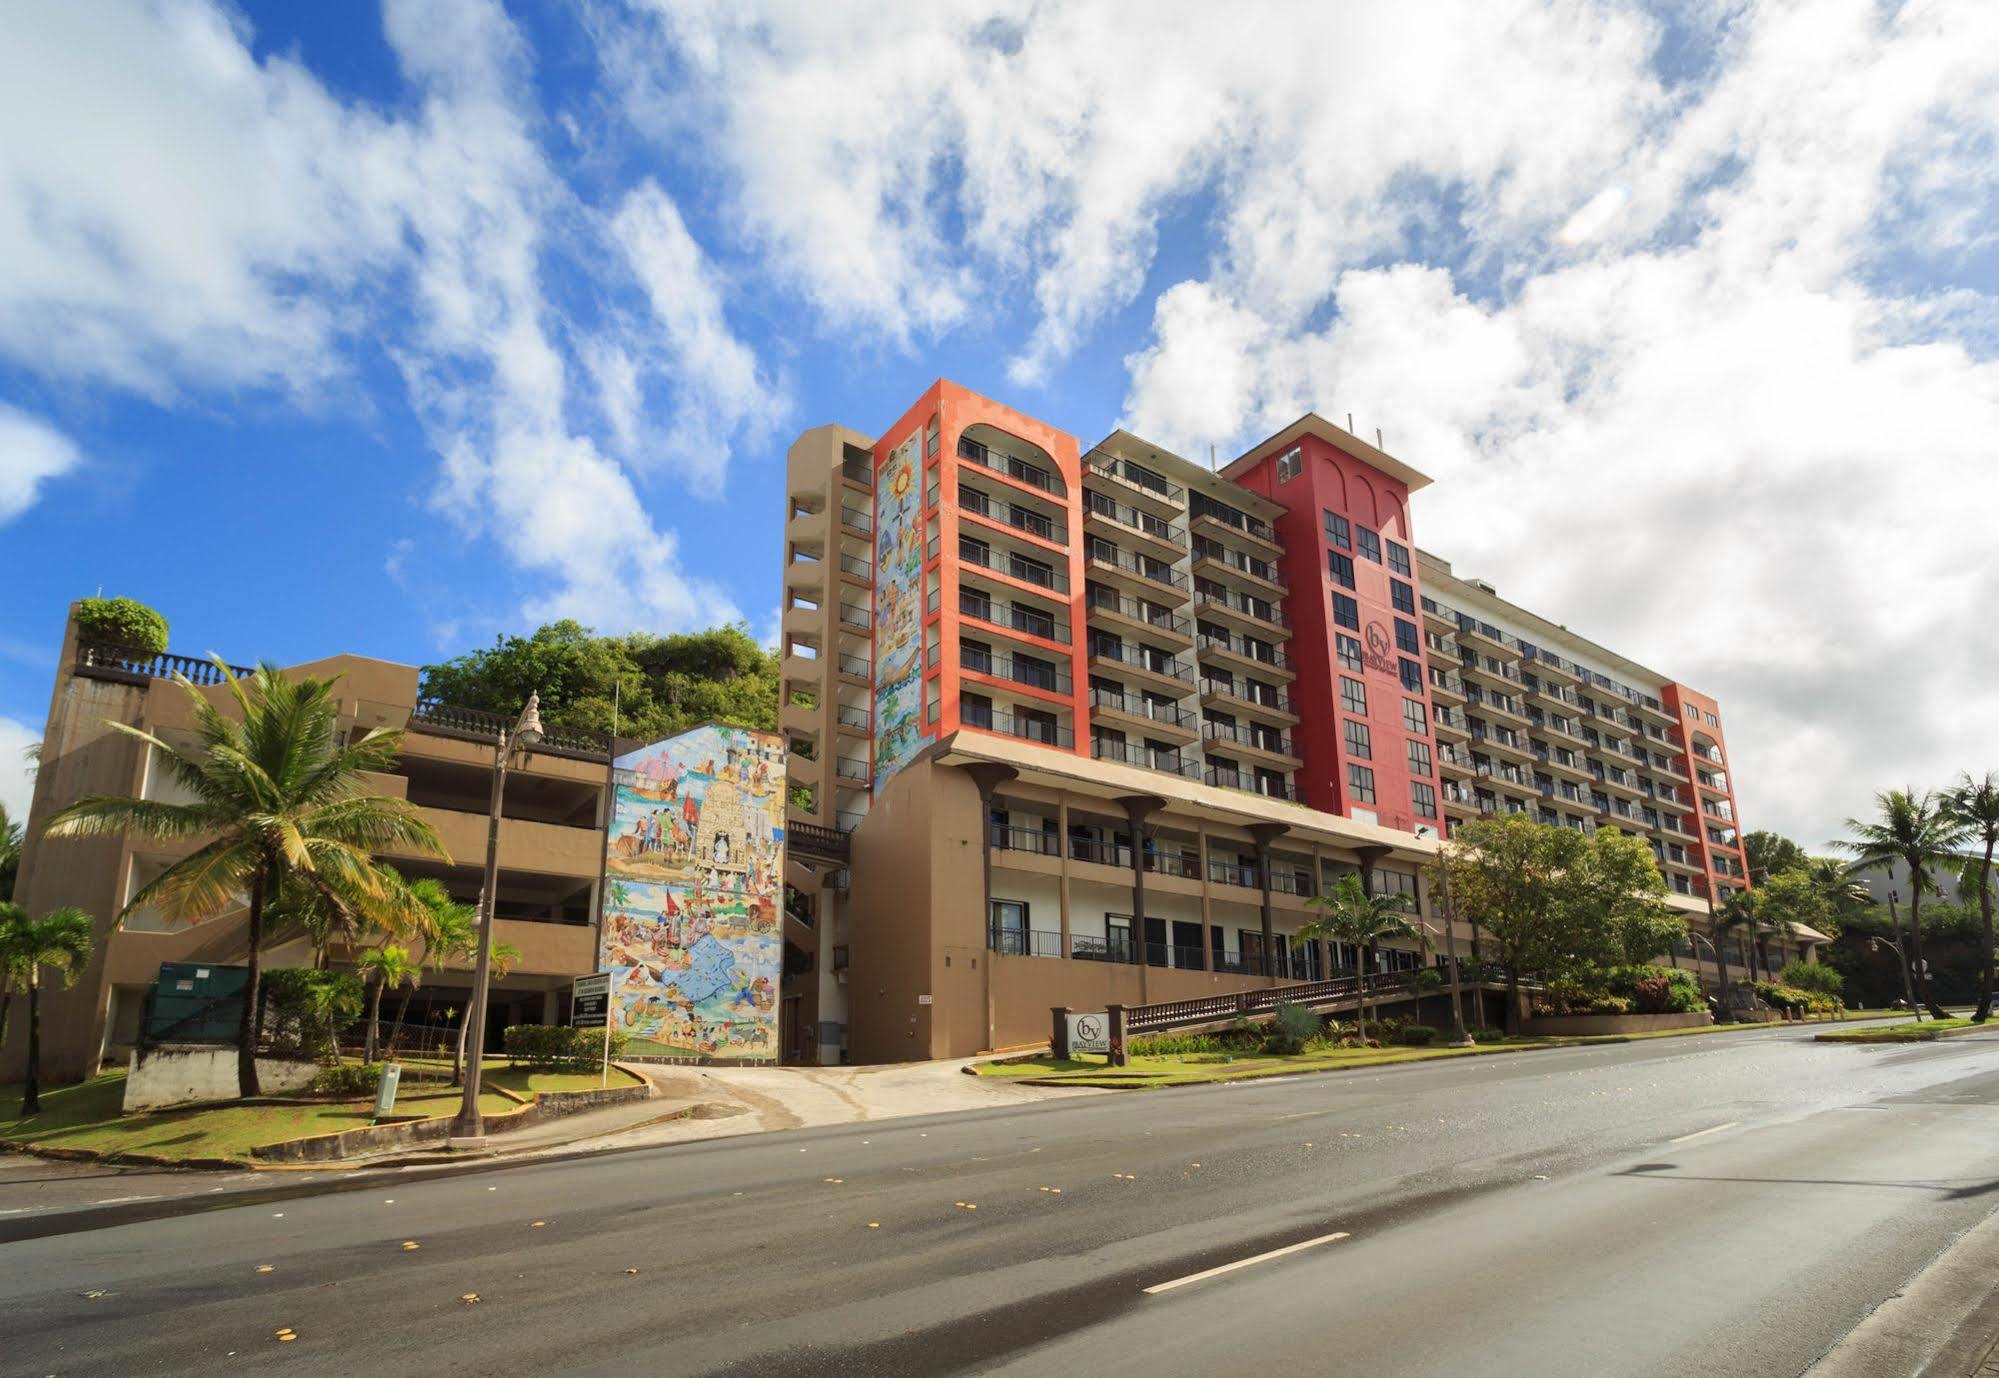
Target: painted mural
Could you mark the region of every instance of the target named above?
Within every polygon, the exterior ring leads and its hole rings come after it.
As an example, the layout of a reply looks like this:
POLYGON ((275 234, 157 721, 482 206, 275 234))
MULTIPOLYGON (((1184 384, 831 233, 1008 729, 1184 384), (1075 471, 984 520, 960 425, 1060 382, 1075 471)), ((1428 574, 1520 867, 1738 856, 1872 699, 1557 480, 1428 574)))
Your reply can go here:
POLYGON ((877 792, 923 745, 924 686, 922 677, 924 532, 922 490, 922 428, 891 452, 876 475, 874 606, 875 620, 874 754, 873 781, 877 792))
POLYGON ((609 827, 605 901, 599 968, 616 972, 612 1018, 628 1036, 626 1055, 711 1060, 775 1060, 778 1055, 778 1006, 782 956, 780 905, 784 870, 785 772, 783 739, 774 734, 711 724, 628 753, 614 762, 615 806, 609 827))

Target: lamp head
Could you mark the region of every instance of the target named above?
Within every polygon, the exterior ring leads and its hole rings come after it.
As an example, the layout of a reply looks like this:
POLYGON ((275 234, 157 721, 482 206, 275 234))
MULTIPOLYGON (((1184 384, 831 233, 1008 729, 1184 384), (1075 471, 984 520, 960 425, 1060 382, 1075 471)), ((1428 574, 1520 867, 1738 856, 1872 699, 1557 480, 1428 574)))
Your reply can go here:
POLYGON ((515 742, 523 746, 531 746, 541 740, 544 734, 538 708, 538 692, 531 694, 515 727, 514 736, 515 742))

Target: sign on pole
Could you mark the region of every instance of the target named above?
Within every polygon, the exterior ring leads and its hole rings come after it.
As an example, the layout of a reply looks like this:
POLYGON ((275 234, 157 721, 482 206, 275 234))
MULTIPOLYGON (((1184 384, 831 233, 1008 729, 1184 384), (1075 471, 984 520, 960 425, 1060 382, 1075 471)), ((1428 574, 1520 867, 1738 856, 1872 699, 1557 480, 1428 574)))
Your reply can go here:
POLYGON ((608 1064, 610 1041, 610 1007, 615 973, 607 971, 576 978, 572 986, 572 1027, 602 1027, 604 1031, 600 1089, 608 1085, 608 1064))
POLYGON ((1083 1052, 1108 1054, 1110 1050, 1110 1037, 1109 1020, 1103 1012, 1067 1015, 1069 1046, 1070 1053, 1083 1052))
POLYGON ((401 1069, 400 1064, 384 1064, 383 1066, 373 1113, 374 1120, 378 1121, 387 1116, 392 1112, 399 1084, 401 1069))

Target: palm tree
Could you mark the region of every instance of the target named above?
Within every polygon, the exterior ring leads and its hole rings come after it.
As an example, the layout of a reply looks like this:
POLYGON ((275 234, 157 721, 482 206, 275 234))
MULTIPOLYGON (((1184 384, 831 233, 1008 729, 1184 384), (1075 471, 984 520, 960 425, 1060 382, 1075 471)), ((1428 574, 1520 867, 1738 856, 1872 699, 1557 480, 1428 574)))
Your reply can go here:
POLYGON ((1754 935, 1761 926, 1756 911, 1755 892, 1739 891, 1730 895, 1718 910, 1711 911, 1711 934, 1720 971, 1724 1003, 1727 989, 1725 962, 1722 946, 1724 940, 1731 933, 1736 935, 1738 956, 1743 958, 1744 969, 1749 982, 1753 984, 1756 978, 1753 954, 1754 935), (1749 946, 1745 947, 1743 935, 1749 935, 1749 946))
POLYGON ((186 693, 195 723, 195 742, 184 749, 126 723, 107 724, 151 746, 188 803, 106 796, 85 797, 48 820, 48 837, 87 837, 134 832, 157 839, 206 839, 199 847, 135 893, 124 913, 152 907, 168 918, 197 922, 247 902, 247 974, 238 1050, 239 1091, 245 1097, 259 1093, 255 1056, 266 904, 300 881, 314 888, 351 937, 355 899, 384 893, 373 853, 392 849, 446 857, 435 831, 407 801, 362 793, 364 773, 388 771, 396 759, 401 732, 379 728, 343 744, 333 680, 287 676, 265 663, 246 682, 215 660, 239 716, 231 718, 185 676, 174 676, 186 693))
POLYGON ((412 958, 408 949, 397 944, 387 944, 364 951, 355 961, 369 990, 368 1023, 363 1063, 374 1063, 378 1043, 380 1005, 385 990, 407 984, 413 989, 420 981, 422 967, 412 958))
POLYGON ((1871 902, 1872 896, 1866 884, 1855 875, 1852 867, 1834 858, 1812 858, 1806 868, 1806 873, 1814 887, 1832 908, 1836 915, 1844 915, 1871 902))
POLYGON ((18 984, 26 988, 29 1010, 25 1083, 19 1114, 23 1117, 39 1112, 40 992, 43 967, 52 968, 67 989, 90 959, 94 948, 94 922, 89 914, 75 907, 59 908, 33 920, 18 905, 0 903, 0 960, 10 987, 18 984))
POLYGON ((1832 844, 1853 856, 1853 870, 1889 868, 1900 861, 1910 873, 1909 934, 1910 951, 1906 957, 1913 972, 1917 998, 1934 1019, 1945 1019, 1946 1014, 1930 995, 1923 962, 1920 923, 1920 902, 1925 891, 1936 892, 1934 873, 1938 867, 1948 865, 1970 830, 1950 814, 1944 804, 1927 791, 1919 793, 1912 789, 1884 791, 1875 795, 1879 821, 1845 820, 1852 839, 1832 844))
POLYGON ((1300 929, 1299 937, 1309 940, 1322 939, 1354 945, 1360 952, 1361 971, 1357 987, 1357 1027, 1363 1044, 1366 1039, 1365 971, 1374 949, 1385 940, 1401 938, 1423 938, 1420 929, 1405 915, 1399 895, 1368 895, 1357 876, 1344 874, 1331 892, 1310 902, 1324 913, 1300 929))
POLYGON ((1992 1015, 1995 941, 1992 892, 1990 882, 1995 846, 1999 846, 1999 778, 1989 771, 1978 781, 1966 772, 1945 797, 1946 815, 1963 831, 1966 839, 1983 848, 1971 879, 1978 895, 1983 926, 1982 971, 1978 1001, 1971 1019, 1980 1024, 1992 1015))
POLYGON ((24 833, 23 825, 13 820, 4 804, 0 804, 0 903, 11 900, 21 856, 24 833))

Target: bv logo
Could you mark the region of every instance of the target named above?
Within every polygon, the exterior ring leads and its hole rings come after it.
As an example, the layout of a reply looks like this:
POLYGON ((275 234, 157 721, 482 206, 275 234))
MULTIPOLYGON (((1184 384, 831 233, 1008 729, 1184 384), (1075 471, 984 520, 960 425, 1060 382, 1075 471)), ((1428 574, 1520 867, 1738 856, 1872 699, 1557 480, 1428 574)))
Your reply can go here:
POLYGON ((1396 670, 1393 647, 1386 629, 1379 621, 1371 621, 1366 625, 1365 638, 1364 663, 1370 668, 1393 674, 1396 670))

